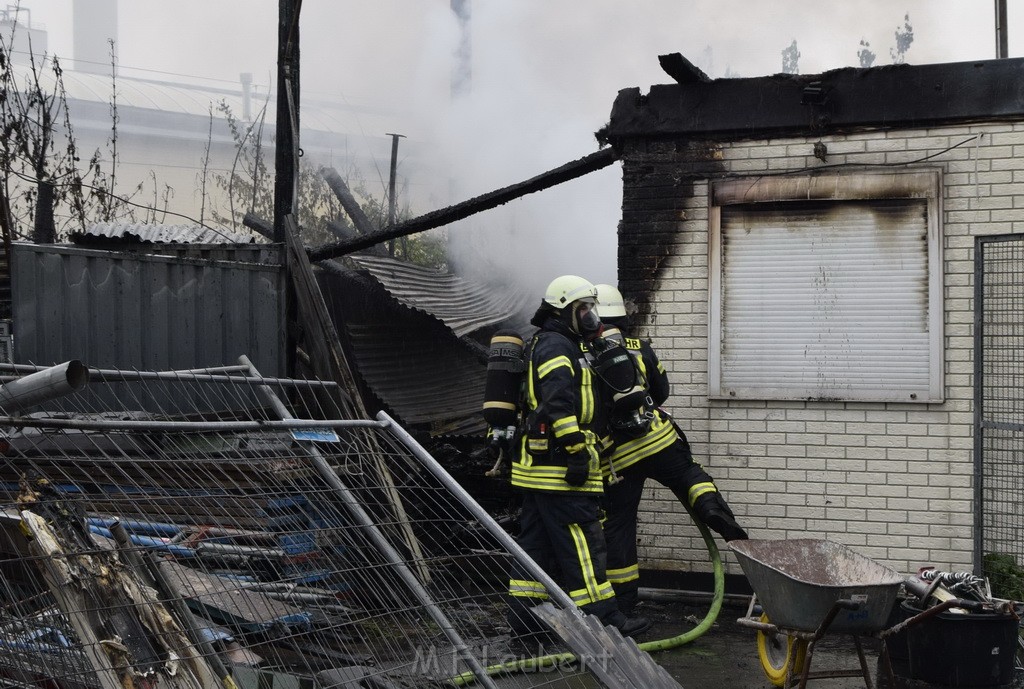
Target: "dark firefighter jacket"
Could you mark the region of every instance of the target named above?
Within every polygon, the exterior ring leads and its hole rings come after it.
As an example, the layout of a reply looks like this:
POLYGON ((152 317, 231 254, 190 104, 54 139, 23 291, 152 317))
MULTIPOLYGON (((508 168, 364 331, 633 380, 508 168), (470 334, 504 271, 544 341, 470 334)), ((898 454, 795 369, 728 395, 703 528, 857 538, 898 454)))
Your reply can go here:
POLYGON ((555 318, 549 318, 534 337, 527 369, 526 386, 527 431, 521 437, 517 459, 512 464, 512 485, 525 490, 601 494, 603 487, 598 455, 608 416, 599 397, 594 374, 588 360, 588 350, 581 337, 555 318), (567 455, 584 452, 590 465, 590 476, 582 486, 571 486, 564 481, 567 465, 567 455))
POLYGON ((657 408, 668 399, 670 387, 667 373, 649 343, 632 337, 625 337, 623 341, 626 348, 635 358, 642 373, 647 382, 648 390, 654 404, 654 418, 647 432, 639 438, 615 438, 615 444, 607 459, 616 472, 626 468, 671 446, 677 440, 677 434, 670 418, 657 408))

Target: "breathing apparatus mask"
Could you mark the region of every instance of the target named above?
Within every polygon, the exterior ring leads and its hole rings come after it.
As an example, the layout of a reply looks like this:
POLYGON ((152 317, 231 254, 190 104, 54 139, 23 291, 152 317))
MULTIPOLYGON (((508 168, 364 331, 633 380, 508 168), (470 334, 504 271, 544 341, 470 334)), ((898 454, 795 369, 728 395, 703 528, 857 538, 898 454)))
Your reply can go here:
POLYGON ((591 340, 599 335, 601 331, 601 322, 595 307, 595 300, 587 298, 575 301, 562 311, 562 315, 570 329, 587 340, 591 340))

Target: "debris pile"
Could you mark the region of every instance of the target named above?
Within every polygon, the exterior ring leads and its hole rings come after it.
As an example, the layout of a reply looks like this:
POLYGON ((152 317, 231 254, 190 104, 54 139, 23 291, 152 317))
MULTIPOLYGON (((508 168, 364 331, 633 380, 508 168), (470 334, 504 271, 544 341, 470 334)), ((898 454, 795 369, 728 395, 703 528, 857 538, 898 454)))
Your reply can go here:
MULTIPOLYGON (((494 673, 519 657, 503 623, 508 564, 522 551, 405 431, 383 413, 376 420, 343 418, 342 395, 332 381, 263 378, 243 356, 238 365, 183 372, 89 371, 88 384, 38 392, 30 409, 0 410, 0 679, 17 686, 117 689, 125 687, 258 688, 280 682, 306 687, 425 687, 472 683, 495 688, 494 673)), ((595 673, 583 663, 565 662, 516 678, 517 686, 594 686, 595 673)), ((647 655, 633 652, 626 664, 654 666, 647 655)), ((564 610, 568 626, 585 623, 573 608, 564 610)), ((20 367, 3 381, 12 384, 33 367, 20 367)), ((628 643, 611 633, 605 643, 628 643)))

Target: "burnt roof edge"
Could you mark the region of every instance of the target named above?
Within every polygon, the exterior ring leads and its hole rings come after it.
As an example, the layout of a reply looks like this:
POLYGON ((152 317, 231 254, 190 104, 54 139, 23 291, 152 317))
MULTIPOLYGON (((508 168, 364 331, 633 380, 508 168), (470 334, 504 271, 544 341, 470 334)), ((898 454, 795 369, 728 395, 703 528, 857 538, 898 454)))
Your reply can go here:
POLYGON ((655 85, 644 95, 639 88, 621 89, 613 104, 610 122, 595 134, 601 143, 619 144, 622 140, 639 137, 746 138, 753 136, 808 133, 813 135, 866 128, 920 127, 944 123, 1024 119, 1024 58, 967 62, 838 69, 815 75, 780 74, 761 77, 655 85))

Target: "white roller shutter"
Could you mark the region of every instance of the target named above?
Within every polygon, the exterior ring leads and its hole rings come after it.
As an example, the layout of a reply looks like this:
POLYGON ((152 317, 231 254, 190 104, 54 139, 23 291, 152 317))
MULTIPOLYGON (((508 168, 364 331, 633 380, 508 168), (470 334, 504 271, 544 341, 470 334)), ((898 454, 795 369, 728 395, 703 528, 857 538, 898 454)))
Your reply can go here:
POLYGON ((710 393, 712 397, 763 399, 865 400, 922 402, 942 400, 941 311, 933 313, 937 267, 930 240, 934 235, 929 198, 846 199, 732 204, 717 209, 717 242, 713 242, 710 393))

